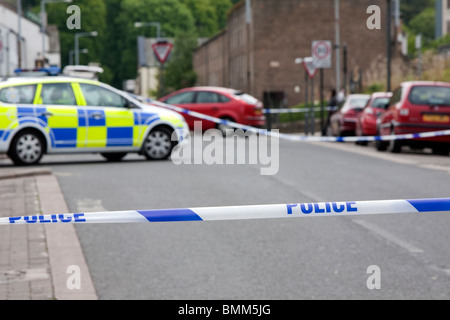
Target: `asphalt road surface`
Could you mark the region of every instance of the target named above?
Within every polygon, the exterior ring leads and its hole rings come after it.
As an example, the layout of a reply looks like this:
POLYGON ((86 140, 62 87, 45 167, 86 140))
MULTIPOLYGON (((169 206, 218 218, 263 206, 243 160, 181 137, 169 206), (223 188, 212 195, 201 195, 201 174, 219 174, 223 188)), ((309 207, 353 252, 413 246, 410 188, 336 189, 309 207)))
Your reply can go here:
MULTIPOLYGON (((149 223, 141 224, 101 224, 77 225, 77 231, 100 299, 450 299, 450 215, 442 214, 412 215, 386 215, 204 222, 149 223), (368 266, 379 266, 381 288, 369 290, 367 286, 368 266)), ((261 165, 175 165, 170 161, 149 162, 138 156, 128 155, 121 163, 107 163, 99 155, 61 156, 46 156, 42 163, 52 168, 59 180, 71 213, 108 210, 127 210, 256 204, 429 198, 450 196, 450 158, 421 153, 394 155, 376 152, 373 148, 340 143, 302 143, 280 141, 279 173, 271 176, 260 175, 261 165)))

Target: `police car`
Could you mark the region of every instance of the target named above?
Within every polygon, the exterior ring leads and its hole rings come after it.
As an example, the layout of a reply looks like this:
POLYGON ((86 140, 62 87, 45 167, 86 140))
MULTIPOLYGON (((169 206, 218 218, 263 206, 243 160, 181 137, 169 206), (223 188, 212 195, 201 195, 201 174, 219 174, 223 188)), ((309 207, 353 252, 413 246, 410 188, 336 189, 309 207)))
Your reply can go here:
POLYGON ((98 81, 60 76, 35 78, 25 77, 15 77, 0 82, 0 153, 6 153, 16 165, 33 165, 38 163, 44 154, 69 153, 101 153, 107 160, 116 161, 121 159, 128 153, 140 153, 150 160, 168 158, 174 146, 188 134, 188 127, 182 116, 175 112, 159 107, 143 104, 126 93, 98 81))

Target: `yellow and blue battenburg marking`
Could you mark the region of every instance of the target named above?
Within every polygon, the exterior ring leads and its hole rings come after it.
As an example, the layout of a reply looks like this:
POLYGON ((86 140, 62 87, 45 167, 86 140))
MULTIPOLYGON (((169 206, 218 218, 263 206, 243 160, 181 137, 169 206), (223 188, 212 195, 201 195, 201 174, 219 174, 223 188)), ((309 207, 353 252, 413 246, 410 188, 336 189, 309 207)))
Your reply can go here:
POLYGON ((136 110, 126 110, 112 107, 98 108, 91 107, 49 106, 26 106, 10 107, 0 106, 0 141, 6 141, 14 129, 25 124, 33 124, 43 129, 49 135, 52 148, 92 148, 115 147, 139 147, 143 140, 147 127, 152 123, 160 119, 159 114, 136 110))

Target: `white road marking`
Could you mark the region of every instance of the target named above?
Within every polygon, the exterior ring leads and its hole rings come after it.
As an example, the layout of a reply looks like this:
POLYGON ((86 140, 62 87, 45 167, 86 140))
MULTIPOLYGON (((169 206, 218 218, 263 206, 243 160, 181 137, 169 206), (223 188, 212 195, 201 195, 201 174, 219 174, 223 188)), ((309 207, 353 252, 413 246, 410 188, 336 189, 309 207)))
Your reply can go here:
POLYGON ((422 253, 423 251, 422 249, 418 248, 411 244, 393 235, 380 227, 361 219, 352 219, 353 222, 380 236, 392 243, 404 249, 405 249, 411 253, 422 253))
POLYGON ((82 199, 77 201, 77 208, 78 212, 104 212, 109 210, 105 209, 102 203, 102 200, 91 199, 85 198, 87 199, 82 199))

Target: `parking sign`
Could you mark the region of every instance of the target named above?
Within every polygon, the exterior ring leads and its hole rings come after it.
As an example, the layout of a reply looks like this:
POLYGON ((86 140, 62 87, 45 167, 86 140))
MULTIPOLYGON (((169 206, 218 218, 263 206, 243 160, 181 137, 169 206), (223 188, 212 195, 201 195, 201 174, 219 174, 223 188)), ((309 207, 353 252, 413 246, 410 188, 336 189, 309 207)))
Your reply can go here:
POLYGON ((316 68, 331 68, 332 45, 330 41, 313 41, 312 44, 312 57, 316 68))

